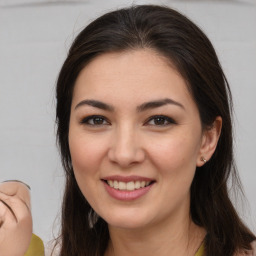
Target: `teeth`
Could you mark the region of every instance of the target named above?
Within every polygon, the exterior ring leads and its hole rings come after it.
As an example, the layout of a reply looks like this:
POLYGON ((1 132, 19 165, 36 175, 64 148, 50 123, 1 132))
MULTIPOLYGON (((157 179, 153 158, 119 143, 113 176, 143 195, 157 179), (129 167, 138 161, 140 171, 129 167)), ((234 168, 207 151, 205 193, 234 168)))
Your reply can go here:
POLYGON ((118 181, 114 181, 114 183, 113 187, 116 189, 120 188, 119 187, 119 182, 118 181))
POLYGON ((135 189, 139 189, 140 187, 140 181, 136 181, 135 184, 135 189))
POLYGON ((129 182, 127 184, 127 190, 131 191, 135 189, 135 185, 133 181, 129 182))
POLYGON ((120 190, 125 190, 132 191, 138 189, 143 188, 149 185, 150 183, 150 181, 132 181, 125 183, 127 182, 118 181, 116 180, 112 181, 113 180, 107 180, 108 185, 113 188, 120 190))
POLYGON ((127 188, 127 184, 124 182, 119 182, 118 186, 119 190, 126 190, 127 188))

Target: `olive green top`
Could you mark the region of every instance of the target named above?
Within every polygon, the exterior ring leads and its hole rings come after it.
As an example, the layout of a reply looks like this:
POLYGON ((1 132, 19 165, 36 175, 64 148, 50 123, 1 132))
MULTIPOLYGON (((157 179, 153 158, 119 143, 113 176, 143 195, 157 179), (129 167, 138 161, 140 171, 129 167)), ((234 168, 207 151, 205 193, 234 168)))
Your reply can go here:
MULTIPOLYGON (((30 245, 28 250, 24 256, 44 256, 44 246, 42 240, 37 236, 33 234, 32 237, 30 245)), ((196 253, 195 256, 203 256, 204 245, 202 244, 196 253)))
POLYGON ((196 253, 195 256, 203 256, 204 246, 204 244, 202 244, 196 253))
POLYGON ((42 256, 46 255, 44 253, 44 245, 41 239, 37 236, 33 234, 32 236, 30 245, 25 255, 23 256, 42 256))

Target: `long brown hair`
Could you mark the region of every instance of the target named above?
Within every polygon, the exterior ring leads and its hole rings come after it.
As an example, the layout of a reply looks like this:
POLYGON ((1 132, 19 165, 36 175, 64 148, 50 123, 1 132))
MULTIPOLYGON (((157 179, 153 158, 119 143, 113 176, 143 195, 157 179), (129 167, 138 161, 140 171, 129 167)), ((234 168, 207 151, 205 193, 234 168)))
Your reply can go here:
POLYGON ((122 9, 108 13, 98 18, 81 31, 73 43, 61 70, 58 78, 56 91, 57 105, 56 121, 58 127, 57 136, 66 177, 66 183, 62 209, 62 224, 60 238, 61 256, 102 256, 109 242, 108 224, 101 218, 92 226, 93 210, 82 194, 77 184, 74 176, 68 142, 70 110, 74 84, 80 71, 92 60, 97 56, 109 52, 114 52, 132 49, 149 48, 156 51, 174 64, 188 84, 188 88, 198 107, 203 128, 210 127, 217 116, 221 116, 223 120, 222 130, 216 151, 210 160, 202 167, 197 169, 191 188, 191 218, 198 225, 204 227, 207 232, 207 237, 205 243, 205 255, 210 256, 222 255, 231 256, 239 249, 250 249, 250 242, 256 238, 240 219, 229 197, 227 182, 231 175, 234 181, 233 188, 239 192, 241 187, 234 163, 233 156, 232 122, 231 118, 232 106, 231 94, 227 80, 223 72, 211 42, 199 28, 187 18, 176 11, 166 7, 149 5, 143 5, 122 9))

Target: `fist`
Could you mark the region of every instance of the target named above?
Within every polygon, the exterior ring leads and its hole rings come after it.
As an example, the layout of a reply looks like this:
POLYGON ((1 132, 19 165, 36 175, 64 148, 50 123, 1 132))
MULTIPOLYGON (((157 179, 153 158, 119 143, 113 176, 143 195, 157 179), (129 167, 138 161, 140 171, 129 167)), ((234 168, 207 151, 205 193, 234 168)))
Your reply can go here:
POLYGON ((16 181, 11 181, 9 182, 0 183, 0 256, 24 256, 29 246, 32 235, 32 222, 30 200, 30 192, 28 187, 24 184, 20 182, 16 181))

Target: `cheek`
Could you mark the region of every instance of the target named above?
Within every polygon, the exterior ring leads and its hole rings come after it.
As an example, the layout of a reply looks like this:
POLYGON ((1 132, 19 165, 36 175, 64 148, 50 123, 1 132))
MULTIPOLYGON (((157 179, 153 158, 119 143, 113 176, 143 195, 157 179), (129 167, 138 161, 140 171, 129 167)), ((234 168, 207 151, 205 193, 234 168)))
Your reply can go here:
POLYGON ((151 160, 155 165, 159 175, 159 180, 162 185, 165 192, 165 196, 164 200, 172 201, 175 202, 183 199, 188 196, 190 188, 196 169, 197 155, 200 148, 200 133, 198 136, 195 134, 184 133, 180 134, 176 134, 170 138, 162 140, 157 143, 155 141, 155 147, 151 147, 151 151, 150 155, 152 156, 151 160))
POLYGON ((186 166, 191 166, 196 167, 196 163, 197 157, 199 151, 200 141, 193 138, 193 136, 186 136, 182 135, 180 136, 176 136, 173 138, 167 139, 154 143, 154 147, 151 147, 150 151, 151 151, 150 155, 152 156, 154 162, 159 165, 168 167, 171 169, 180 169, 186 166))
POLYGON ((167 210, 171 208, 173 209, 188 202, 189 198, 191 183, 192 183, 196 168, 197 153, 199 149, 198 144, 192 138, 194 137, 184 137, 178 136, 169 141, 165 140, 158 143, 155 143, 155 147, 152 147, 150 155, 152 156, 151 160, 154 164, 157 170, 158 174, 158 178, 159 184, 161 188, 162 194, 162 203, 170 202, 169 208, 167 210))
POLYGON ((94 136, 89 136, 79 135, 79 133, 71 132, 70 131, 69 140, 69 145, 72 162, 75 171, 84 172, 93 172, 101 162, 101 160, 104 155, 106 148, 104 145, 104 140, 101 140, 101 139, 94 136))
POLYGON ((90 136, 86 136, 76 133, 70 133, 69 140, 69 145, 72 163, 73 168, 75 177, 78 185, 82 193, 89 203, 93 206, 95 201, 97 197, 99 197, 97 188, 100 182, 100 171, 103 157, 104 153, 104 147, 99 145, 98 140, 90 136))

